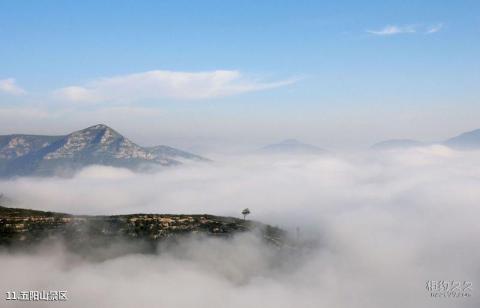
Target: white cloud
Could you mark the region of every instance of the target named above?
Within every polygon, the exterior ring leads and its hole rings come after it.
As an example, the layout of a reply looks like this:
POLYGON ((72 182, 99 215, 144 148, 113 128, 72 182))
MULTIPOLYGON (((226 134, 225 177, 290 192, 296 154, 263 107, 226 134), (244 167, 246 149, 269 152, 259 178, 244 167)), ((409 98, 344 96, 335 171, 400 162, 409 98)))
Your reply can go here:
POLYGON ((239 71, 223 70, 200 72, 183 72, 158 70, 96 79, 83 85, 75 85, 55 90, 54 94, 57 98, 75 102, 127 101, 133 101, 149 99, 172 98, 172 99, 189 100, 205 99, 229 96, 250 92, 275 88, 294 83, 298 79, 291 79, 269 82, 245 77, 239 71))
POLYGON ((6 78, 8 79, 4 79, 0 80, 0 93, 3 93, 16 96, 22 95, 26 94, 26 91, 16 84, 16 80, 13 78, 6 78))
POLYGON ((439 32, 443 27, 443 23, 438 23, 438 24, 426 26, 424 25, 401 25, 403 26, 395 25, 388 25, 381 29, 377 30, 366 30, 366 32, 374 35, 381 36, 391 36, 401 34, 411 34, 420 33, 431 34, 439 32))
POLYGON ((428 29, 424 32, 427 34, 431 34, 439 32, 443 28, 443 24, 442 23, 438 23, 440 24, 433 25, 427 28, 428 29))
POLYGON ((415 33, 416 31, 416 27, 412 25, 401 26, 389 25, 388 25, 383 28, 379 30, 366 30, 368 33, 381 36, 388 36, 407 33, 415 33))

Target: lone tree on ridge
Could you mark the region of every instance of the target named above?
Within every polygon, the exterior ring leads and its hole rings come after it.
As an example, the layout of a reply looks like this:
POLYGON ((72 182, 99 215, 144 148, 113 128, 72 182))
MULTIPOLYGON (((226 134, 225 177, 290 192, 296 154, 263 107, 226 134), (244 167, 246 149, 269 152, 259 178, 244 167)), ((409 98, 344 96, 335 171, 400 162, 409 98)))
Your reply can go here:
POLYGON ((250 210, 247 208, 245 209, 241 212, 244 217, 244 221, 246 218, 246 216, 250 214, 250 210))

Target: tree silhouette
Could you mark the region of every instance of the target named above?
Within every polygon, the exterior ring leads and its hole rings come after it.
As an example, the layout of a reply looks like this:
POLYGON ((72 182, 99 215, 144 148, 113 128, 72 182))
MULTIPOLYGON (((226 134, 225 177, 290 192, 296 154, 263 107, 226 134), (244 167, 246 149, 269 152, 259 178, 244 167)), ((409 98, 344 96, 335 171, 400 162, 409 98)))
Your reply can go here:
POLYGON ((246 217, 246 216, 250 214, 250 210, 247 208, 245 209, 241 212, 243 214, 244 218, 245 221, 246 217))

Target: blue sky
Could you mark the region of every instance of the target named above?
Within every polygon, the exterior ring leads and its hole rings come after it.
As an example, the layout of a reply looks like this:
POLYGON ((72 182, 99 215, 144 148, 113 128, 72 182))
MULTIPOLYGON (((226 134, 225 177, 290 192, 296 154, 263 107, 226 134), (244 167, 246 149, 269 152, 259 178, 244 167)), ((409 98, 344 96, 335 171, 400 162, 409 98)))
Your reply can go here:
POLYGON ((117 1, 12 1, 0 0, 0 116, 0 130, 6 133, 15 131, 47 133, 58 133, 100 121, 126 132, 145 143, 164 141, 184 146, 206 140, 261 143, 276 139, 295 137, 322 145, 362 144, 388 137, 413 137, 434 139, 466 129, 479 127, 480 39, 480 4, 476 1, 117 1), (171 86, 180 78, 190 80, 179 88, 171 86), (11 114, 18 114, 18 122, 11 119, 11 114))

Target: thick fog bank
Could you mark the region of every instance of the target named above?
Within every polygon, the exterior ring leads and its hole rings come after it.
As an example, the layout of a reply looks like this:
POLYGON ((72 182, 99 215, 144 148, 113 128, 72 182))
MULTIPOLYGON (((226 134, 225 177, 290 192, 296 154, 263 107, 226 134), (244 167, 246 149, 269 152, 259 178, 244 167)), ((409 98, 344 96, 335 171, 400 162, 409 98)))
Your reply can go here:
MULTIPOLYGON (((66 289, 71 300, 60 305, 67 307, 101 306, 108 307, 410 307, 478 307, 480 303, 477 289, 480 284, 480 245, 476 239, 480 236, 480 151, 458 152, 441 146, 405 150, 308 157, 237 157, 206 164, 191 165, 163 170, 153 174, 136 174, 127 170, 104 167, 87 168, 71 179, 53 178, 23 178, 0 182, 0 190, 23 207, 87 214, 137 213, 142 212, 167 213, 203 213, 238 216, 243 208, 251 208, 250 218, 295 230, 299 228, 301 238, 318 238, 321 246, 298 261, 295 256, 279 265, 270 249, 249 236, 238 237, 234 242, 214 241, 186 243, 175 251, 154 255, 128 255, 99 263, 78 260, 59 247, 29 255, 0 253, 1 291, 32 289, 66 289), (473 282, 471 296, 462 298, 431 298, 425 283, 430 280, 451 280, 473 282)), ((11 307, 19 303, 3 302, 11 307)))

